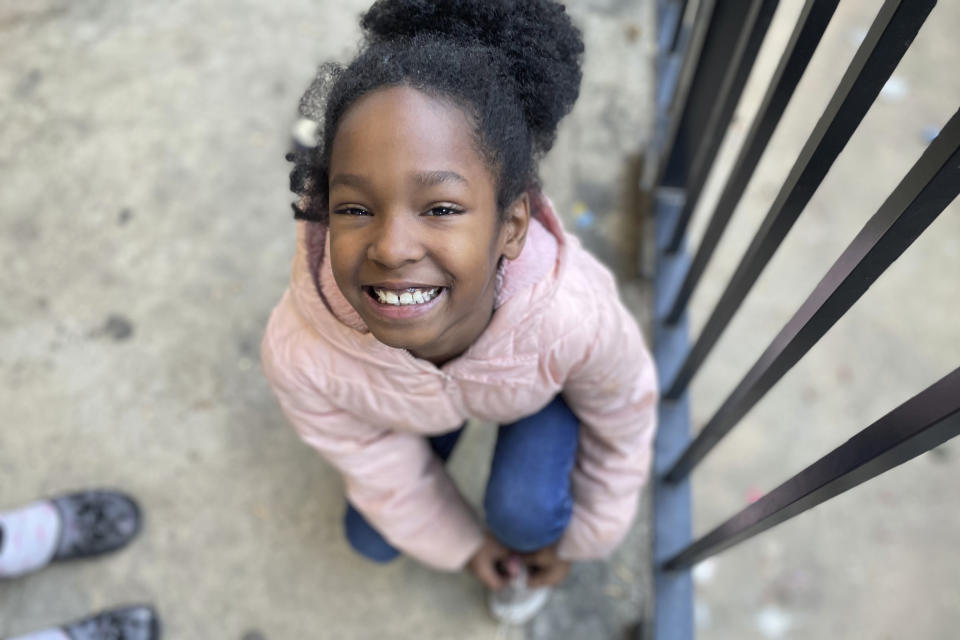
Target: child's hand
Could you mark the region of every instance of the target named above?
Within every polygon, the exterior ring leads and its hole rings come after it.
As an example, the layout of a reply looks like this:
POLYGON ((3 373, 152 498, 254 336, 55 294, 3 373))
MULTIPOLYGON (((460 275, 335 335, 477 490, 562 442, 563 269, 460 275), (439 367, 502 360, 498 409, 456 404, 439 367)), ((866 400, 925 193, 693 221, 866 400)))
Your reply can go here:
POLYGON ((503 568, 511 552, 488 533, 482 546, 469 561, 467 567, 477 580, 490 589, 496 591, 506 586, 509 578, 498 570, 498 564, 503 568))
POLYGON ((534 588, 557 585, 563 582, 569 573, 570 563, 561 559, 557 555, 557 544, 533 552, 519 555, 522 560, 526 565, 528 570, 528 586, 534 588))

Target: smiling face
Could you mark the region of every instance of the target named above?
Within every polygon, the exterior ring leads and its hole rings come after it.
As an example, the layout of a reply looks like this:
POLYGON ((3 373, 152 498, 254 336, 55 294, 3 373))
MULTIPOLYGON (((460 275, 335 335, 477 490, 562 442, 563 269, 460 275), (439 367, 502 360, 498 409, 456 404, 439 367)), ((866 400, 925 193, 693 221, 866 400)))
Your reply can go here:
POLYGON ((509 207, 502 222, 498 217, 495 179, 474 144, 472 123, 461 109, 409 87, 399 86, 374 91, 353 104, 340 121, 331 150, 329 204, 332 271, 338 286, 377 339, 439 365, 465 351, 487 327, 493 311, 496 271, 500 258, 515 259, 523 247, 529 216, 529 204, 525 194, 509 207))

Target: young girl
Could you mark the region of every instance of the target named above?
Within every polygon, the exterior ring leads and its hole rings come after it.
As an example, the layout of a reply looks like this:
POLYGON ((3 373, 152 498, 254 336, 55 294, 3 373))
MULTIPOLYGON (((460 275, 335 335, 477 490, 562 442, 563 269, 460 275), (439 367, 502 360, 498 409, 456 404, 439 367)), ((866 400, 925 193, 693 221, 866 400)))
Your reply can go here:
POLYGON ((366 45, 346 68, 325 64, 300 104, 303 115, 318 124, 315 143, 293 154, 292 188, 297 194, 298 242, 290 286, 271 315, 262 346, 263 369, 286 415, 300 435, 344 475, 347 497, 345 536, 358 553, 381 563, 403 553, 439 570, 467 569, 494 592, 529 575, 526 595, 498 612, 516 622, 528 617, 545 601, 545 588, 563 581, 571 561, 607 557, 627 533, 649 470, 657 393, 654 368, 634 320, 619 301, 613 277, 563 229, 537 178, 537 160, 552 146, 559 120, 570 110, 579 92, 582 38, 560 4, 547 0, 378 0, 361 19, 366 45), (468 418, 500 424, 481 520, 462 498, 443 466, 468 418))

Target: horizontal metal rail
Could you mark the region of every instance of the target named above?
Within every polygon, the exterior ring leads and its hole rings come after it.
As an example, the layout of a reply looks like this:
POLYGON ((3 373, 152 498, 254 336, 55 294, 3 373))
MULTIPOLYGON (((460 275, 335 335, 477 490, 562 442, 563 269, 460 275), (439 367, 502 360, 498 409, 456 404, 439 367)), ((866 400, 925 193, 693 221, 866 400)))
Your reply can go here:
POLYGON ((670 470, 667 477, 672 482, 686 475, 739 421, 819 340, 960 193, 960 111, 958 111, 834 264, 818 285, 670 470))
POLYGON ((668 483, 662 480, 662 469, 657 469, 658 460, 671 460, 690 442, 689 401, 686 393, 679 401, 666 401, 659 408, 659 422, 655 445, 654 511, 653 554, 657 567, 655 578, 655 637, 659 640, 690 640, 694 637, 693 584, 689 571, 664 571, 660 562, 671 557, 692 542, 692 498, 690 482, 668 483))
POLYGON ((703 329, 678 371, 667 380, 665 396, 675 399, 684 390, 711 350, 759 276, 809 201, 908 48, 937 0, 886 0, 822 116, 801 152, 782 188, 703 329))
POLYGON ((960 434, 960 368, 956 370, 889 413, 819 460, 666 561, 663 566, 668 571, 688 568, 696 563, 816 506, 939 445, 960 434))
POLYGON ((674 324, 678 321, 716 248, 737 205, 788 104, 834 13, 840 0, 807 0, 751 126, 744 140, 727 181, 710 217, 706 230, 689 268, 681 280, 679 287, 663 298, 664 307, 657 310, 658 317, 665 317, 666 324, 674 324))

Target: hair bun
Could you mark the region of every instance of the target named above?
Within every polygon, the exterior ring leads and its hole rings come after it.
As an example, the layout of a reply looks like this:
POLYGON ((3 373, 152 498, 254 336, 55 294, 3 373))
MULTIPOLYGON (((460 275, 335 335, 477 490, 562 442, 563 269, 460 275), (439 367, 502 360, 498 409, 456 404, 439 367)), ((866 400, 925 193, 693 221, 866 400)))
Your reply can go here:
POLYGON ((466 45, 481 45, 499 51, 518 99, 541 152, 547 151, 552 144, 558 123, 571 109, 578 96, 581 76, 581 60, 584 48, 580 31, 572 22, 563 5, 552 0, 377 0, 363 16, 360 24, 370 42, 422 36, 430 36, 466 45))

